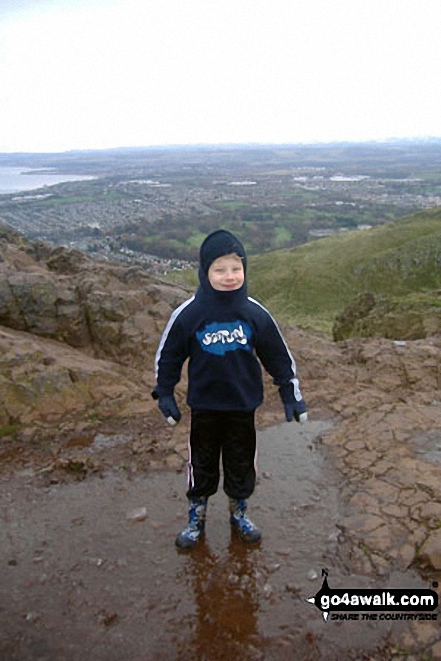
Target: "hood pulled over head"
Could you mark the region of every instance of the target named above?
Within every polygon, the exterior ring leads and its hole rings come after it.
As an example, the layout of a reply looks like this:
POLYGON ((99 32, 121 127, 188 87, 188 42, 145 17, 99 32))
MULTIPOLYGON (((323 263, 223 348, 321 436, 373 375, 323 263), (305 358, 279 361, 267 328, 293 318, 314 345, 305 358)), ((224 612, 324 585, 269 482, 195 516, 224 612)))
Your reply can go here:
POLYGON ((200 268, 206 276, 210 267, 213 262, 220 257, 227 255, 234 254, 238 255, 241 259, 243 264, 244 272, 246 275, 246 252, 244 247, 239 239, 227 230, 220 229, 212 233, 206 237, 201 246, 199 256, 200 268))
POLYGON ((210 283, 208 277, 208 272, 211 265, 217 258, 229 255, 234 254, 241 258, 245 276, 247 263, 246 252, 242 243, 237 237, 227 230, 220 229, 213 232, 207 236, 201 245, 199 255, 199 278, 202 289, 206 292, 215 293, 219 299, 231 300, 231 294, 246 294, 246 281, 241 289, 234 292, 215 292, 210 283))

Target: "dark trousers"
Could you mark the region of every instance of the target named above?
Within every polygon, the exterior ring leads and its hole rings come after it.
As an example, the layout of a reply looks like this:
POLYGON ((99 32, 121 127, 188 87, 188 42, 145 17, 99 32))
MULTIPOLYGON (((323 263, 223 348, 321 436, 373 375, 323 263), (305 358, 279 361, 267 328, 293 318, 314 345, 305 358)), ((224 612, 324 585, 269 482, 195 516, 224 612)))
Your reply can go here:
POLYGON ((209 411, 192 409, 189 448, 189 482, 187 497, 208 497, 216 493, 220 478, 220 460, 222 456, 223 477, 223 486, 225 493, 231 498, 237 499, 248 498, 254 491, 256 476, 255 462, 256 456, 256 435, 254 419, 254 412, 230 411, 209 411))

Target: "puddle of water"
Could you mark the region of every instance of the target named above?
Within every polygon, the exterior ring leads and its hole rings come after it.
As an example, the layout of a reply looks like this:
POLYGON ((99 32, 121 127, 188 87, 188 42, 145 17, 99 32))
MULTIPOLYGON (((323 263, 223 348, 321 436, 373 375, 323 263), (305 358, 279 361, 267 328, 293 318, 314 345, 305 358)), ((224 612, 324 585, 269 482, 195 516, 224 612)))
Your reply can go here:
POLYGON ((330 587, 358 588, 374 587, 367 577, 347 575, 338 558, 339 487, 336 478, 314 439, 328 428, 324 423, 312 422, 305 426, 287 424, 258 433, 260 475, 255 495, 249 500, 249 514, 262 529, 263 541, 257 548, 246 546, 230 534, 226 495, 221 491, 209 500, 205 543, 188 554, 176 552, 173 539, 186 522, 185 475, 160 471, 131 480, 116 473, 76 484, 54 485, 46 490, 11 482, 3 492, 3 524, 0 528, 0 561, 6 570, 0 589, 0 652, 8 650, 8 661, 33 661, 38 657, 51 661, 77 661, 85 649, 93 652, 94 661, 160 661, 289 660, 349 659, 353 649, 372 654, 394 624, 373 622, 324 622, 320 610, 305 601, 321 589, 321 568, 328 567, 330 587), (127 513, 139 507, 147 508, 147 518, 142 522, 130 520, 127 513), (6 647, 6 640, 18 641, 13 651, 6 647), (36 648, 44 651, 44 657, 36 656, 36 648))

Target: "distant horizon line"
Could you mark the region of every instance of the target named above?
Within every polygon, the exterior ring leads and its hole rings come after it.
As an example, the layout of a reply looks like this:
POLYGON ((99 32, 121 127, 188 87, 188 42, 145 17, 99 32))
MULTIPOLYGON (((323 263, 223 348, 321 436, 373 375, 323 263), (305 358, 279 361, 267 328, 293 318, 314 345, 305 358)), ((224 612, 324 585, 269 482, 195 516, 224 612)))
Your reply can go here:
POLYGON ((36 156, 90 153, 117 152, 131 151, 178 150, 221 149, 240 149, 309 147, 344 145, 378 145, 408 143, 420 143, 441 142, 441 136, 408 136, 406 137, 398 137, 352 140, 348 139, 287 142, 227 142, 173 143, 131 146, 107 147, 74 148, 57 151, 0 151, 0 156, 36 156))

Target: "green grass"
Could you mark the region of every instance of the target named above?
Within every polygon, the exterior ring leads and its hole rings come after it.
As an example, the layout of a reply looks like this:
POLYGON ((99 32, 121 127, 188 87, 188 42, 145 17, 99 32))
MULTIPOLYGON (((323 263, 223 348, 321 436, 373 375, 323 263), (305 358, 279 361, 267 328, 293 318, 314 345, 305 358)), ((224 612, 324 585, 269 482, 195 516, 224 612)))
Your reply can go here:
MULTIPOLYGON (((441 208, 436 208, 366 231, 351 231, 314 241, 293 249, 273 251, 249 257, 248 277, 249 293, 265 305, 278 320, 332 336, 332 328, 335 318, 359 293, 367 291, 386 296, 392 301, 399 301, 408 306, 441 306, 441 298, 435 290, 441 290, 441 208)), ((197 273, 193 271, 184 271, 173 275, 174 280, 195 287, 197 283, 197 273)))
POLYGON ((429 294, 441 286, 441 209, 437 208, 365 232, 353 231, 312 242, 294 249, 274 252, 249 258, 249 292, 270 308, 273 314, 282 321, 292 323, 330 335, 334 319, 358 293, 368 291, 397 299, 419 300, 434 305, 439 305, 435 296, 429 294))
POLYGON ((190 247, 198 249, 205 238, 207 234, 200 232, 198 232, 194 234, 188 239, 187 243, 190 247))
POLYGON ((287 244, 291 238, 291 234, 286 228, 282 227, 275 228, 275 236, 273 240, 273 244, 275 248, 277 248, 287 244))

